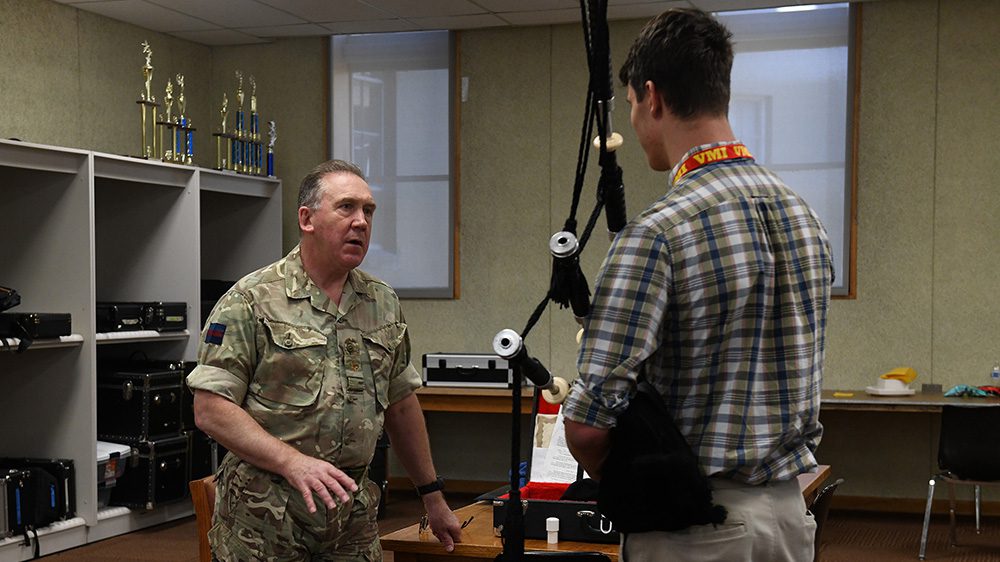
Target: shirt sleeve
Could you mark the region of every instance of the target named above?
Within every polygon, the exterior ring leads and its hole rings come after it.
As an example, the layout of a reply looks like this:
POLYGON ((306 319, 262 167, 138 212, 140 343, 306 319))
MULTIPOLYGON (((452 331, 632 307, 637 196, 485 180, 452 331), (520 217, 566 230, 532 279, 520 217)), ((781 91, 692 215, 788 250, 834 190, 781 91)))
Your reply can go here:
POLYGON ((566 419, 600 428, 614 427, 617 416, 627 407, 643 364, 659 347, 661 339, 660 333, 665 317, 671 280, 669 249, 661 236, 645 226, 632 224, 622 231, 613 243, 597 280, 591 310, 584 324, 584 332, 577 363, 579 377, 573 384, 563 410, 566 419))
POLYGON ((202 332, 198 353, 198 364, 185 380, 192 390, 205 390, 222 396, 238 405, 242 405, 255 367, 257 352, 254 318, 252 308, 242 293, 231 289, 219 302, 213 310, 202 332))
POLYGON ((411 350, 408 329, 403 321, 404 330, 401 341, 394 351, 394 365, 393 374, 389 381, 388 398, 390 405, 401 400, 418 388, 422 387, 422 378, 420 374, 411 363, 411 350))

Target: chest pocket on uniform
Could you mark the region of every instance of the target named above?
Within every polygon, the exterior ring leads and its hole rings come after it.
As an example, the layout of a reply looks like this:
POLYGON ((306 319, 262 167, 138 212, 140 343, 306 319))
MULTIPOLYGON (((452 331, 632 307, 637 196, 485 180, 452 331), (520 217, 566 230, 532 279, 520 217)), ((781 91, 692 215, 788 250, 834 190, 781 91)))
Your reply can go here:
POLYGON ((262 318, 266 331, 266 339, 259 366, 249 386, 249 391, 257 396, 276 403, 302 407, 314 404, 321 390, 324 359, 326 355, 327 338, 324 334, 310 327, 298 326, 267 318, 262 318))
POLYGON ((370 331, 362 331, 362 337, 365 341, 375 381, 376 391, 376 397, 380 408, 384 410, 388 405, 388 394, 389 380, 392 374, 396 349, 402 341, 407 327, 405 323, 395 322, 370 331))

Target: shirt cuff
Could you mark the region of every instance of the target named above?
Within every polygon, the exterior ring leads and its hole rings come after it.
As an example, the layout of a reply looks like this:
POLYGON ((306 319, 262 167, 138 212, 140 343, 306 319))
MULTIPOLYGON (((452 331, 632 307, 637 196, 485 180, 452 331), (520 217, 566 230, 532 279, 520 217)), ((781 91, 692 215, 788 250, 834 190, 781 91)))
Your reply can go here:
POLYGON ((390 380, 388 395, 389 405, 393 404, 401 400, 422 386, 422 377, 412 365, 409 363, 405 369, 390 380))
POLYGON ((187 386, 193 390, 204 390, 220 395, 238 405, 242 405, 247 391, 247 385, 245 381, 228 371, 217 367, 206 365, 198 365, 186 378, 187 386))
POLYGON ((565 419, 601 429, 608 429, 616 425, 616 416, 614 411, 604 406, 600 397, 596 396, 577 379, 573 384, 569 394, 562 408, 562 412, 565 419))

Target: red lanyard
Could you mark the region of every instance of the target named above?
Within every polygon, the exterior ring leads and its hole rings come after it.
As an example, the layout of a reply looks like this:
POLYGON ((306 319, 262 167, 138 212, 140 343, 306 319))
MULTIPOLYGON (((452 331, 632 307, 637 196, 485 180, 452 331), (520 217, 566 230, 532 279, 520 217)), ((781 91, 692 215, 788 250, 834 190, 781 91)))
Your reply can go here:
POLYGON ((724 145, 701 150, 693 154, 682 163, 673 179, 674 184, 682 177, 688 173, 696 169, 709 164, 721 162, 729 160, 753 158, 747 148, 741 143, 724 145))

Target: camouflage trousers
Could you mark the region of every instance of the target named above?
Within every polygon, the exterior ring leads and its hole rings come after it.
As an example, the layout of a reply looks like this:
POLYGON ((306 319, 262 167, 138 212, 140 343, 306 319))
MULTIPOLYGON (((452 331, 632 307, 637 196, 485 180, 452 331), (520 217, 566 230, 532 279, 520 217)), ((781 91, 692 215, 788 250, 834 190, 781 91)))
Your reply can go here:
POLYGON ((225 463, 218 479, 219 484, 212 527, 208 534, 214 560, 221 562, 290 562, 295 561, 378 562, 382 560, 376 517, 380 490, 362 469, 351 475, 360 486, 350 501, 329 510, 315 496, 317 511, 308 514, 303 497, 280 476, 257 468, 243 461, 225 463))

